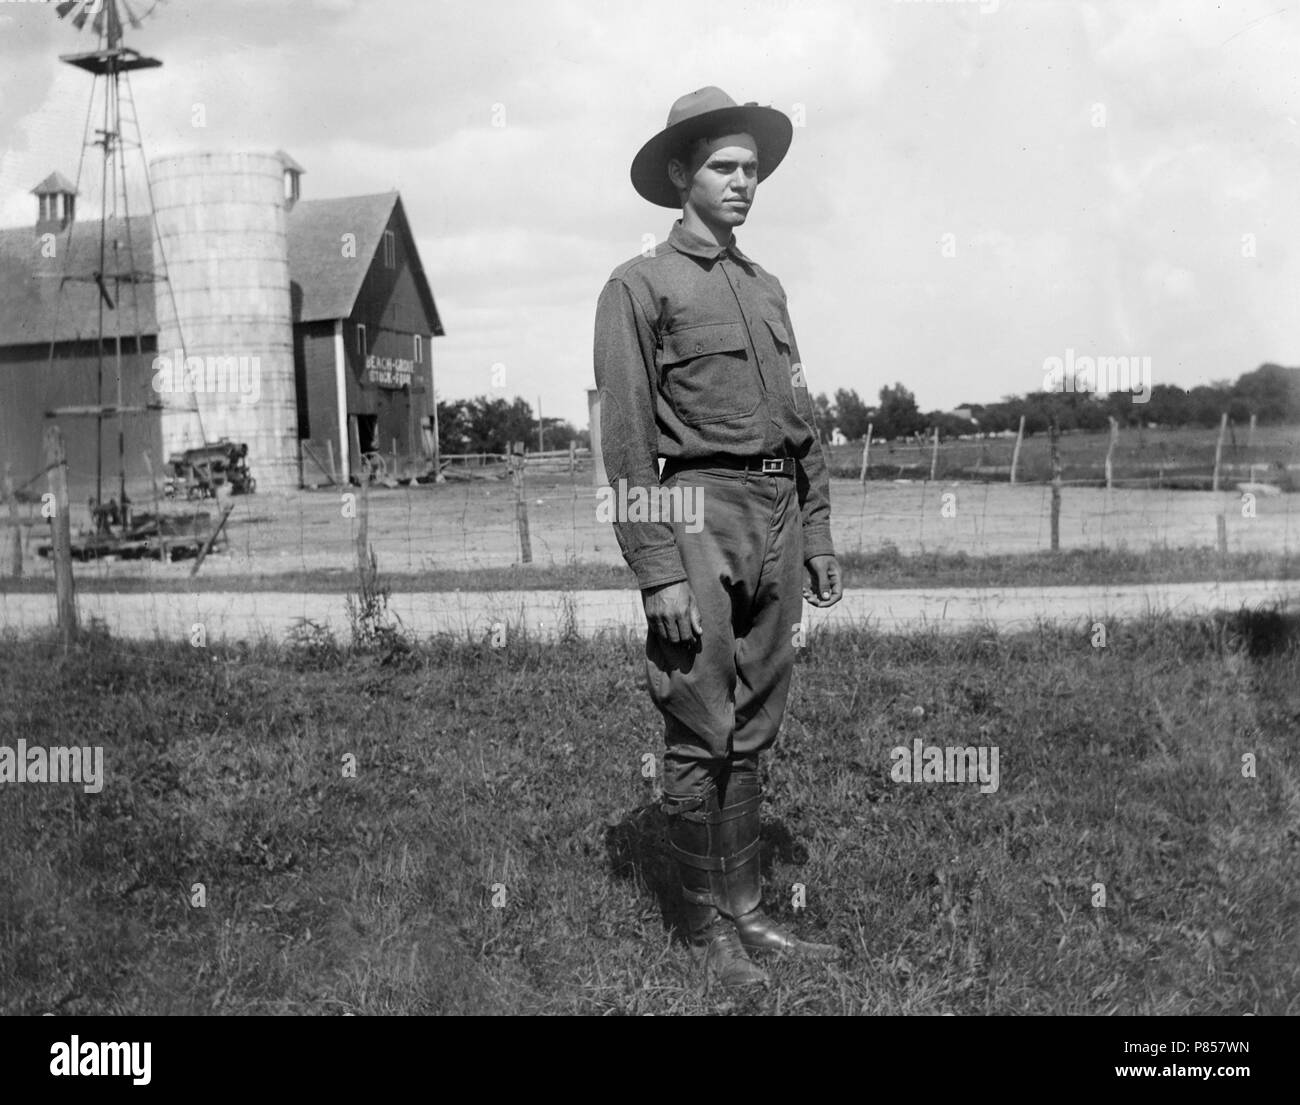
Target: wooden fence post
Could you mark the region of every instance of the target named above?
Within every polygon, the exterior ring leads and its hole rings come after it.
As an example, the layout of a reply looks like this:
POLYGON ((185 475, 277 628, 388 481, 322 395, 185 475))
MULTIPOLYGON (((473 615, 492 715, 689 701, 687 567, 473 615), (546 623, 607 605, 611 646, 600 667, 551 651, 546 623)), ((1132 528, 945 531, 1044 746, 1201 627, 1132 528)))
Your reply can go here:
POLYGON ((361 578, 365 579, 369 567, 368 544, 369 484, 369 478, 362 477, 360 486, 361 490, 358 514, 358 530, 356 542, 356 549, 358 570, 361 578))
POLYGON ((1105 461, 1105 470, 1106 486, 1109 491, 1112 487, 1113 477, 1113 455, 1118 439, 1119 429, 1117 419, 1113 416, 1109 416, 1110 430, 1110 438, 1105 461))
POLYGON ((1214 467, 1212 481, 1212 491, 1218 492, 1220 484, 1220 477, 1221 457, 1228 420, 1228 412, 1222 412, 1219 433, 1216 445, 1214 467))
POLYGON ((860 482, 865 483, 867 479, 869 468, 869 452, 873 431, 874 424, 869 422, 863 448, 860 476, 860 482))
POLYGON ((3 488, 13 529, 11 574, 13 578, 21 578, 23 573, 23 549, 19 506, 10 472, 10 464, 6 460, 3 488))
POLYGON ((51 519, 58 619, 65 652, 77 637, 77 616, 71 560, 70 509, 67 487, 67 471, 66 456, 61 432, 57 424, 46 428, 44 437, 45 455, 48 471, 48 486, 54 501, 54 515, 51 519))
POLYGON ((569 474, 572 475, 576 472, 576 441, 571 440, 569 443, 569 474))
POLYGON ((520 543, 522 564, 531 564, 532 558, 526 500, 524 493, 524 442, 514 442, 511 446, 509 465, 514 486, 516 511, 516 520, 520 543))
POLYGON ((1059 445, 1059 423, 1054 415, 1050 429, 1050 445, 1052 480, 1051 507, 1051 548, 1053 552, 1059 551, 1060 543, 1061 469, 1059 445))
POLYGON ((1010 476, 1010 482, 1012 485, 1016 484, 1018 463, 1023 439, 1025 424, 1025 416, 1021 414, 1019 422, 1019 427, 1013 451, 1010 476))
POLYGON ((934 428, 932 458, 929 480, 934 481, 936 478, 940 436, 939 428, 936 424, 934 428))

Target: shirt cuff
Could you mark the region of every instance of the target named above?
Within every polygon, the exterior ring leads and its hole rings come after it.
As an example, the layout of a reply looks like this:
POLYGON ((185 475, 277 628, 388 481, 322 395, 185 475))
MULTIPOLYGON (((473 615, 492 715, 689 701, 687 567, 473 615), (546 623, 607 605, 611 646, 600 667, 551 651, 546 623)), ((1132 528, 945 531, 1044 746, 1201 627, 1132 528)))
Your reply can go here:
POLYGON ((809 526, 805 526, 803 530, 803 554, 805 562, 813 556, 826 555, 834 556, 835 552, 829 526, 821 523, 809 526))
POLYGON ((678 548, 674 545, 639 554, 635 558, 625 557, 629 567, 635 574, 639 588, 643 590, 650 588, 687 580, 688 576, 684 569, 678 548))

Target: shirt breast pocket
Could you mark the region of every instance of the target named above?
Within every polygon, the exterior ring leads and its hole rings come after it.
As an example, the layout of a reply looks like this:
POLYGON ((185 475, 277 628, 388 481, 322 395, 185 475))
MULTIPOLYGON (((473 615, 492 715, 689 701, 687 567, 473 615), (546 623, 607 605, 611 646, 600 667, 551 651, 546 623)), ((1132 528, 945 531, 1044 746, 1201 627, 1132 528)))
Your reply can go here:
POLYGON ((811 422, 813 411, 811 399, 801 363, 794 361, 794 352, 791 339, 785 325, 778 319, 767 317, 765 321, 772 334, 775 347, 782 360, 783 367, 789 375, 789 381, 796 411, 805 420, 811 422))
POLYGON ((775 318, 767 317, 765 321, 772 334, 774 342, 779 352, 785 357, 788 367, 791 362, 792 345, 789 335, 783 323, 775 318))
POLYGON ((688 425, 697 426, 728 421, 754 414, 761 399, 757 385, 755 366, 750 362, 746 332, 742 323, 697 324, 662 336, 662 365, 668 395, 679 418, 688 425))

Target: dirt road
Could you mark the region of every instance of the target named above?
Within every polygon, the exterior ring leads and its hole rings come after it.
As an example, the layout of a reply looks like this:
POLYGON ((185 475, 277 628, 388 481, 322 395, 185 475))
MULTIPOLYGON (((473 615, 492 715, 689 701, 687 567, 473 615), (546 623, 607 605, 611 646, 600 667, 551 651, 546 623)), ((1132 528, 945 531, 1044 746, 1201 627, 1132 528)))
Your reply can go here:
MULTIPOLYGON (((807 628, 858 624, 889 632, 930 627, 952 632, 984 624, 1008 631, 1029 628, 1041 622, 1080 625, 1159 613, 1180 617, 1271 603, 1300 606, 1300 581, 1279 581, 1088 587, 851 591, 838 606, 824 611, 805 606, 807 628)), ((201 624, 207 640, 281 638, 303 620, 328 628, 345 642, 351 634, 343 594, 209 592, 198 594, 82 594, 78 600, 80 619, 101 618, 115 636, 187 641, 201 624)), ((644 619, 637 591, 424 592, 392 594, 390 609, 406 629, 420 637, 444 631, 483 640, 499 622, 513 635, 526 627, 529 634, 551 640, 570 629, 584 636, 611 630, 644 633, 644 619)), ((54 618, 54 596, 43 594, 0 594, 0 632, 28 633, 50 627, 54 618)))

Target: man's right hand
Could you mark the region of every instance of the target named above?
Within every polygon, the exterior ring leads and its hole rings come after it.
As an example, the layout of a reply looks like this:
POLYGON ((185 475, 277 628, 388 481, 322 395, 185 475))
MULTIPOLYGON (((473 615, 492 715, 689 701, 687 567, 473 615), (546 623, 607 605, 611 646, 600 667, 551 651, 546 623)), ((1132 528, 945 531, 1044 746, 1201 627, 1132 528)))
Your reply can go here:
POLYGON ((688 581, 683 580, 643 590, 644 608, 650 630, 664 640, 675 644, 692 643, 702 638, 703 629, 701 615, 692 590, 688 581))

